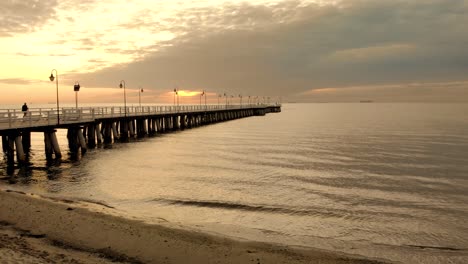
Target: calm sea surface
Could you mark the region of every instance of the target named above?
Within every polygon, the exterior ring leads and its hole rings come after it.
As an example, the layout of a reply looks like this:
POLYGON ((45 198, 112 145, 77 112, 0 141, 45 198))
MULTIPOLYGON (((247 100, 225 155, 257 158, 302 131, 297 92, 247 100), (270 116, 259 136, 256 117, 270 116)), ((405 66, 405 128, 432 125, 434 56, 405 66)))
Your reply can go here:
POLYGON ((69 161, 67 153, 66 130, 58 132, 64 158, 63 163, 46 166, 42 134, 34 133, 30 167, 8 170, 4 161, 0 159, 0 184, 9 188, 48 195, 103 202, 151 223, 163 219, 195 229, 244 239, 265 241, 337 251, 409 263, 468 263, 468 104, 398 104, 358 103, 354 104, 285 104, 282 112, 261 117, 251 117, 143 139, 124 144, 119 143, 91 150, 78 161, 69 161))

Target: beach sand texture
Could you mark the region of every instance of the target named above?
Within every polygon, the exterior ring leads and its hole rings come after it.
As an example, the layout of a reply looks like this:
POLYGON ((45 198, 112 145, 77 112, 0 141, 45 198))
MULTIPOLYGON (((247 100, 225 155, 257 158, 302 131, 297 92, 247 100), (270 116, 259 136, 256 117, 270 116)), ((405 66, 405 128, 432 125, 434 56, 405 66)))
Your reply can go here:
POLYGON ((225 237, 188 230, 170 223, 148 224, 136 219, 125 218, 114 209, 90 203, 54 199, 8 190, 0 190, 0 237, 0 263, 106 263, 110 262, 133 263, 287 263, 384 263, 374 260, 363 259, 356 256, 347 256, 329 252, 256 242, 240 241, 225 237))

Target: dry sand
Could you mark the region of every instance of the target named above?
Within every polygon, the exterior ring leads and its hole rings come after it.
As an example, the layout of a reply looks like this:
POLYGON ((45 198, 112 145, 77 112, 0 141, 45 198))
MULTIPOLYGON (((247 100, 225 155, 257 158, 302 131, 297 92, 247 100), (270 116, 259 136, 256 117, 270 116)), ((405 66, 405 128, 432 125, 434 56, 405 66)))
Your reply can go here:
POLYGON ((239 241, 229 238, 187 230, 169 223, 150 224, 137 220, 123 217, 117 210, 90 203, 45 198, 36 195, 0 189, 0 263, 107 263, 111 262, 132 263, 272 263, 318 263, 322 264, 335 263, 384 263, 377 261, 316 250, 296 248, 264 243, 239 241))

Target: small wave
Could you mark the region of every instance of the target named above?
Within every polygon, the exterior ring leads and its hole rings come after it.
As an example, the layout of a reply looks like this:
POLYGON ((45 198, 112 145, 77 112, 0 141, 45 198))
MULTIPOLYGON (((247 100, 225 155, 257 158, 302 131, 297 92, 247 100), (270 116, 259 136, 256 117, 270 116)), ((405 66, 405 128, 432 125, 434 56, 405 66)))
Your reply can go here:
POLYGON ((315 210, 310 208, 303 209, 297 208, 291 208, 268 205, 250 205, 237 203, 233 203, 218 201, 205 201, 187 200, 183 200, 165 199, 157 198, 150 201, 159 202, 172 205, 191 206, 195 207, 216 208, 224 209, 229 210, 236 210, 254 212, 278 213, 283 214, 304 216, 307 215, 325 215, 329 217, 343 217, 343 215, 339 213, 335 213, 327 210, 319 209, 315 210))
POLYGON ((95 204, 103 206, 109 208, 114 209, 116 208, 102 201, 100 201, 89 199, 82 199, 78 198, 77 201, 81 201, 83 202, 95 204))
POLYGON ((405 245, 405 246, 417 248, 424 249, 433 249, 437 250, 452 251, 462 251, 466 249, 452 247, 440 246, 434 246, 416 245, 405 245))
POLYGON ((159 198, 151 200, 156 202, 160 202, 173 205, 181 205, 188 206, 203 207, 214 208, 233 209, 247 211, 263 211, 278 212, 291 213, 293 210, 282 208, 263 205, 249 205, 237 203, 229 203, 218 201, 203 201, 185 200, 163 199, 157 199, 159 198))
MULTIPOLYGON (((375 218, 376 212, 368 211, 367 210, 345 209, 309 206, 305 207, 289 207, 286 205, 253 205, 229 202, 221 201, 209 201, 191 200, 156 198, 148 201, 152 202, 156 202, 168 205, 186 206, 204 208, 231 210, 250 212, 290 215, 299 216, 312 216, 322 218, 345 218, 349 221, 353 220, 362 221, 371 218, 375 218)), ((400 219, 417 218, 410 214, 406 214, 390 212, 378 212, 378 215, 400 219)))

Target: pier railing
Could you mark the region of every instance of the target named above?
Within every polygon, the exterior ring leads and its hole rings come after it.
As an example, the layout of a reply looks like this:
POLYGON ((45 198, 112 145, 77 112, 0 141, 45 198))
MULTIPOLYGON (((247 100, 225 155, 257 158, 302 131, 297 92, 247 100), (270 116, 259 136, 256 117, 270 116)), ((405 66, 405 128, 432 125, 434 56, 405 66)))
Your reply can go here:
POLYGON ((216 111, 263 108, 279 105, 255 104, 246 104, 242 105, 182 105, 176 106, 172 105, 168 106, 129 106, 125 107, 121 106, 95 107, 82 107, 76 108, 72 107, 60 108, 58 112, 56 108, 31 108, 26 113, 18 109, 0 109, 0 130, 8 129, 43 126, 52 125, 91 122, 98 119, 109 118, 146 116, 162 114, 167 114, 207 112, 216 111))

